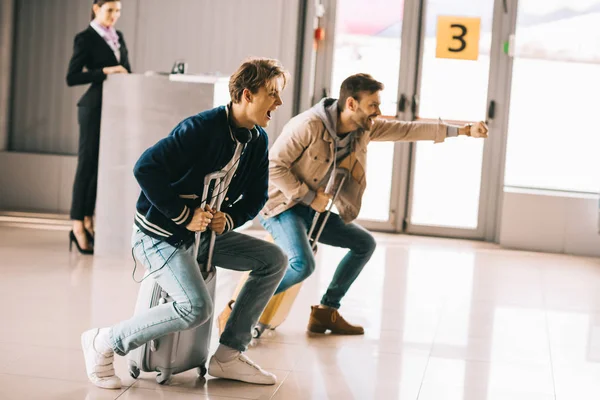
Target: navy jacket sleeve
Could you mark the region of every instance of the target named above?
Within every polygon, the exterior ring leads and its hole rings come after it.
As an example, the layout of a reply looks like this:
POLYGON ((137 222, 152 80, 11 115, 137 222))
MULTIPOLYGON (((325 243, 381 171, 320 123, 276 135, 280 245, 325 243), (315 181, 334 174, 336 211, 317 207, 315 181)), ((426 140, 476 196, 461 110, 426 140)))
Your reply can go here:
POLYGON ((172 188, 171 183, 181 178, 192 166, 189 149, 201 149, 200 142, 202 134, 202 124, 196 120, 186 119, 177 126, 166 138, 162 139, 144 152, 137 162, 134 168, 134 175, 147 198, 161 213, 174 221, 177 225, 186 226, 191 221, 194 212, 187 207, 184 202, 172 188))
POLYGON ((86 40, 85 32, 84 32, 77 35, 74 40, 73 54, 70 60, 66 77, 67 85, 70 86, 102 82, 106 77, 101 68, 89 71, 83 71, 84 67, 86 67, 89 61, 89 45, 86 40))
POLYGON ((261 130, 261 134, 260 138, 256 144, 258 156, 256 165, 251 167, 255 170, 245 192, 242 198, 225 211, 231 218, 233 225, 230 230, 234 229, 242 225, 246 222, 256 217, 265 204, 268 198, 268 139, 265 131, 261 130))

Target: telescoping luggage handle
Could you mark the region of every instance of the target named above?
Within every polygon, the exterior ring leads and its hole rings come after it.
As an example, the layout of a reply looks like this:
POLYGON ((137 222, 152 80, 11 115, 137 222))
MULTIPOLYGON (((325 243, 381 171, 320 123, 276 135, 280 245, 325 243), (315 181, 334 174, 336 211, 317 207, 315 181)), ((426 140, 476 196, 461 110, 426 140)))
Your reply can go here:
MULTIPOLYGON (((203 194, 204 198, 200 207, 204 209, 210 195, 210 202, 208 202, 211 208, 220 209, 221 204, 227 190, 224 186, 225 177, 228 173, 225 171, 218 171, 206 175, 204 181, 204 189, 203 194), (211 184, 213 184, 212 190, 210 191, 211 184)), ((211 234, 208 255, 205 267, 207 274, 212 268, 212 258, 216 236, 215 232, 210 231, 211 234)), ((201 232, 196 232, 194 248, 194 256, 197 261, 200 243, 201 232)), ((159 304, 163 304, 167 302, 167 293, 163 290, 161 290, 159 304)), ((158 349, 157 340, 150 340, 150 350, 155 353, 158 349)))
MULTIPOLYGON (((220 210, 222 202, 226 194, 227 188, 223 187, 227 173, 227 171, 217 171, 206 175, 204 181, 203 200, 200 207, 204 210, 207 204, 207 202, 212 209, 220 210)), ((205 264, 206 272, 210 271, 212 267, 212 260, 216 235, 214 231, 210 230, 210 239, 207 259, 205 264)), ((196 232, 194 254, 196 261, 197 259, 200 246, 200 240, 202 232, 196 232)), ((208 227, 205 232, 209 231, 208 227)))
POLYGON ((308 235, 310 245, 313 252, 316 252, 317 247, 317 243, 329 217, 333 206, 345 182, 349 176, 349 171, 344 168, 337 168, 333 171, 324 193, 332 195, 332 199, 329 204, 322 222, 313 238, 313 234, 317 226, 321 213, 317 212, 315 213, 308 235))

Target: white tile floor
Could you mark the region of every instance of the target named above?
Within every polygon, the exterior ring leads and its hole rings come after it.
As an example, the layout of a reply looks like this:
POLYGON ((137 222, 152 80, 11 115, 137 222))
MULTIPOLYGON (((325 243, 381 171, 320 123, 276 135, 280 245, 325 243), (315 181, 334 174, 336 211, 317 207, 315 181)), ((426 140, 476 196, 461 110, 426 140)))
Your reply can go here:
MULTIPOLYGON (((0 400, 151 399, 291 399, 514 400, 579 400, 600 398, 600 259, 506 251, 485 243, 405 236, 376 235, 379 243, 376 253, 344 300, 341 313, 351 321, 365 325, 366 333, 363 337, 308 336, 305 331, 310 305, 317 303, 344 251, 320 246, 317 271, 303 287, 287 321, 271 335, 264 336, 248 352, 256 362, 277 374, 280 382, 275 386, 256 386, 210 378, 198 379, 193 371, 179 375, 167 386, 156 385, 153 374, 143 373, 136 382, 128 376, 125 359, 117 357, 116 367, 126 386, 120 391, 99 390, 87 382, 79 342, 80 333, 89 327, 107 325, 131 316, 139 286, 131 279, 133 264, 130 259, 111 259, 67 253, 67 232, 0 227, 0 289, 3 299, 0 333, 0 400)), ((219 313, 235 287, 240 274, 219 269, 216 309, 219 313)), ((215 329, 211 347, 218 343, 215 329)))

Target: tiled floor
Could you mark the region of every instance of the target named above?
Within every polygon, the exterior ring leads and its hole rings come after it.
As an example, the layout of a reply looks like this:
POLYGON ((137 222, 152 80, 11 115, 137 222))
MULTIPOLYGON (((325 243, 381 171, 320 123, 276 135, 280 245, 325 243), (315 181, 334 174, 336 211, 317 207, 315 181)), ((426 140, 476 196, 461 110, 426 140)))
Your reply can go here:
MULTIPOLYGON (((308 336, 305 329, 310 305, 318 302, 343 252, 326 246, 320 248, 317 271, 303 287, 287 321, 271 335, 264 336, 248 352, 255 361, 278 375, 279 385, 263 387, 215 379, 198 379, 193 371, 176 376, 168 387, 156 385, 153 374, 143 373, 136 382, 128 376, 125 359, 117 357, 116 368, 127 386, 121 391, 100 390, 87 382, 79 342, 80 333, 89 327, 107 325, 131 316, 139 286, 131 279, 133 264, 130 259, 111 259, 67 253, 67 232, 0 227, 0 292, 3 298, 0 327, 0 400, 193 399, 291 399, 512 400, 579 400, 600 398, 600 260, 564 256, 507 251, 485 243, 404 236, 378 235, 379 248, 345 299, 341 312, 351 321, 365 325, 365 337, 308 336)), ((220 312, 234 288, 240 274, 219 269, 216 309, 220 312)), ((216 329, 211 342, 213 349, 217 344, 216 329)))

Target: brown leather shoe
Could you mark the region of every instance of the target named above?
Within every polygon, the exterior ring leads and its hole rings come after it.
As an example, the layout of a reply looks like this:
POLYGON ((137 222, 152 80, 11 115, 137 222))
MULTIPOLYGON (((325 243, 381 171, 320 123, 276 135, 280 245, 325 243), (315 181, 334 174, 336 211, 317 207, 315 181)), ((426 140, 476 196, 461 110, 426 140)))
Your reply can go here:
POLYGON ((348 335, 361 335, 365 333, 363 327, 349 324, 339 313, 337 309, 329 308, 321 308, 318 306, 311 306, 311 313, 307 329, 309 332, 318 333, 325 333, 326 330, 330 330, 331 334, 348 335))
POLYGON ((232 307, 235 301, 234 300, 230 300, 229 302, 221 313, 218 318, 218 324, 219 335, 220 337, 224 330, 230 315, 232 311, 232 307))

